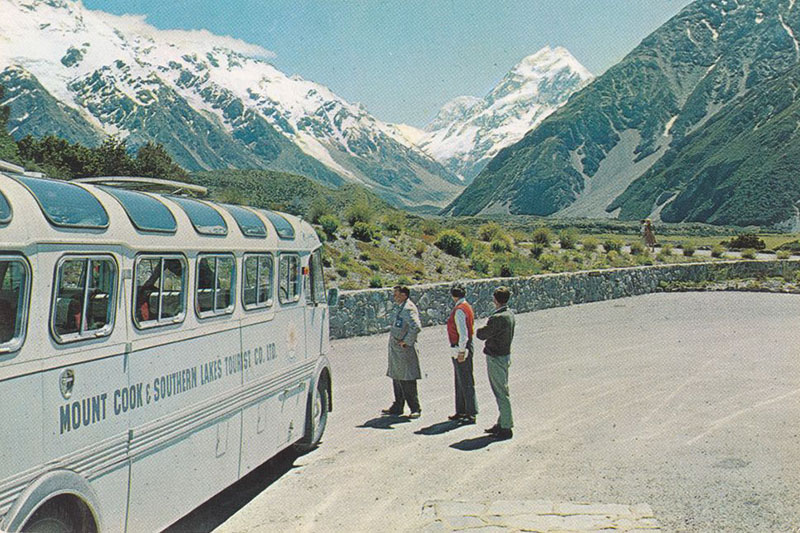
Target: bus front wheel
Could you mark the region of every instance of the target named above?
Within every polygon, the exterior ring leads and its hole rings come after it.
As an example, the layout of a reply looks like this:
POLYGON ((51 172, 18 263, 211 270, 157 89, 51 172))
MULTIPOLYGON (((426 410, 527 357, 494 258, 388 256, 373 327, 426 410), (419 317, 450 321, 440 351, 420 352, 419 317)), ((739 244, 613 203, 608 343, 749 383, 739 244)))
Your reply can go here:
POLYGON ((67 495, 61 495, 47 502, 38 509, 21 530, 28 533, 96 533, 97 529, 90 512, 86 505, 67 495))
POLYGON ((304 452, 314 449, 320 442, 326 426, 330 403, 328 383, 326 374, 317 379, 317 385, 308 401, 304 437, 297 443, 296 447, 299 451, 304 452))

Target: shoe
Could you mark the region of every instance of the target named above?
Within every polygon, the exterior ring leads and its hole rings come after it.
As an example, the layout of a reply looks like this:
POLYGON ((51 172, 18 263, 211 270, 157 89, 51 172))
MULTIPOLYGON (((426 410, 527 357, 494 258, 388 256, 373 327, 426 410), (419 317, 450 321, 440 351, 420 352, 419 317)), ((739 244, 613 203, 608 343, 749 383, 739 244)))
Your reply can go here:
POLYGON ((465 415, 460 419, 460 423, 463 425, 472 425, 476 424, 476 420, 475 416, 469 415, 465 415))
POLYGON ((495 423, 495 425, 489 428, 485 429, 485 433, 493 434, 497 434, 501 429, 499 425, 495 423))
POLYGON ((415 412, 411 412, 408 416, 409 419, 417 419, 421 417, 421 411, 413 411, 415 412))
POLYGON ((461 413, 458 413, 448 416, 448 420, 454 421, 459 420, 460 420, 466 417, 467 415, 461 413))
POLYGON ((513 432, 511 428, 501 428, 493 435, 496 440, 507 440, 512 438, 513 432))
POLYGON ((382 409, 381 412, 384 415, 398 416, 402 415, 402 412, 392 408, 387 408, 389 409, 382 409))

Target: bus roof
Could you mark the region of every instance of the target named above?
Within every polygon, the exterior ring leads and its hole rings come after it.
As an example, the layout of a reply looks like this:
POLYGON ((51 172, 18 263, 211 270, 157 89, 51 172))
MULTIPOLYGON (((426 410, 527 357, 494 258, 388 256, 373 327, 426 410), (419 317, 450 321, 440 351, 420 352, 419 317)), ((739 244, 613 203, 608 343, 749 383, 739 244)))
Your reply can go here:
POLYGON ((309 223, 289 214, 225 204, 179 196, 136 191, 107 185, 115 180, 100 180, 95 184, 84 182, 70 182, 37 177, 5 170, 0 172, 0 239, 11 247, 28 245, 34 242, 63 243, 108 243, 129 244, 132 248, 152 251, 181 249, 214 250, 314 249, 319 246, 319 239, 309 223))

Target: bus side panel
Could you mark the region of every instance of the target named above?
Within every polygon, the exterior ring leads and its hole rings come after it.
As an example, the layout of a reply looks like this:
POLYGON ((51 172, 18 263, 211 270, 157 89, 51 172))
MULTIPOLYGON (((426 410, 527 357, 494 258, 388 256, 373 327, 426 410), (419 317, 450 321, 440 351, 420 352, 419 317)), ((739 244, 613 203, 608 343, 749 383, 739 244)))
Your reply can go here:
MULTIPOLYGON (((88 480, 95 492, 105 528, 109 531, 123 531, 126 512, 129 468, 127 457, 128 441, 128 419, 131 412, 142 408, 141 398, 136 388, 129 387, 124 354, 109 357, 44 372, 43 384, 43 432, 46 463, 52 461, 54 469, 72 470, 88 480), (61 387, 68 371, 72 372, 73 385, 71 395, 67 400, 63 397, 61 387)), ((122 353, 122 346, 102 348, 122 353)))
MULTIPOLYGON (((10 489, 17 495, 23 491, 29 481, 18 476, 12 479, 12 475, 31 470, 42 462, 42 438, 41 433, 43 416, 41 406, 42 397, 41 393, 42 381, 41 373, 0 381, 0 420, 2 420, 3 435, 0 447, 0 494, 10 489)), ((0 517, 5 513, 13 502, 9 502, 0 509, 0 517)))
POLYGON ((205 334, 200 330, 194 331, 198 336, 136 351, 135 343, 130 365, 131 382, 144 390, 145 408, 131 413, 131 472, 129 518, 129 531, 153 531, 165 527, 238 479, 241 432, 239 397, 241 393, 242 371, 240 333, 237 327, 222 332, 205 334))
MULTIPOLYGON (((280 450, 302 438, 305 427, 306 403, 311 370, 307 374, 299 373, 291 373, 294 377, 283 385, 279 391, 278 402, 280 409, 273 426, 276 436, 277 449, 280 450)), ((289 371, 310 365, 305 353, 306 339, 304 307, 301 303, 284 309, 277 313, 274 323, 276 331, 280 332, 277 336, 277 358, 280 368, 285 371, 289 371)))

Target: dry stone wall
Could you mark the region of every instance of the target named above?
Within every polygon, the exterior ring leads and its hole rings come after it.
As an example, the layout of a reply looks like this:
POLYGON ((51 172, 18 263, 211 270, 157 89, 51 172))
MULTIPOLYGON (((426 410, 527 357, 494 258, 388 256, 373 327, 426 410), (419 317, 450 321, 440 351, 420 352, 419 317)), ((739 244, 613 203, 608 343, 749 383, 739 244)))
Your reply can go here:
MULTIPOLYGON (((468 301, 472 303, 478 318, 486 317, 493 311, 492 294, 495 288, 501 285, 509 286, 513 294, 509 306, 516 312, 526 312, 555 307, 606 300, 650 293, 659 290, 663 283, 718 281, 730 279, 795 276, 800 267, 800 260, 739 260, 731 261, 649 266, 540 275, 528 277, 483 279, 465 281, 468 301)), ((332 339, 374 334, 388 331, 395 306, 392 300, 392 289, 369 289, 354 291, 341 291, 339 305, 331 310, 330 333, 332 339)), ((411 298, 418 306, 423 326, 442 324, 446 322, 452 307, 448 283, 411 286, 411 298)))

